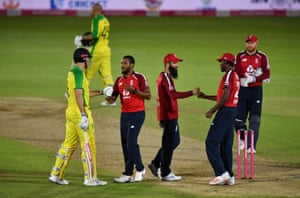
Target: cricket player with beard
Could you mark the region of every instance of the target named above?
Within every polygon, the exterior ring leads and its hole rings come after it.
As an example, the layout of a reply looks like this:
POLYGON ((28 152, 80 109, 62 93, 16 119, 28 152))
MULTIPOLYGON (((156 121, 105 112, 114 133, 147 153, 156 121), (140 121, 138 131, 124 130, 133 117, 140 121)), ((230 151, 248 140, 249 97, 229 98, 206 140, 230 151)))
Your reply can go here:
POLYGON ((109 103, 115 102, 119 95, 121 103, 120 130, 122 149, 124 158, 125 170, 119 178, 114 178, 114 181, 118 183, 137 182, 141 182, 144 178, 146 172, 145 168, 143 164, 138 142, 138 138, 140 131, 145 119, 145 99, 150 100, 151 96, 150 90, 148 82, 146 78, 143 74, 139 73, 134 70, 135 66, 135 61, 134 57, 130 55, 127 55, 122 58, 121 63, 121 67, 122 75, 117 78, 114 84, 112 96, 106 98, 109 103), (133 174, 136 167, 135 175, 133 174))
POLYGON ((182 62, 183 60, 179 58, 174 54, 170 53, 165 56, 163 61, 164 65, 164 71, 160 73, 160 74, 156 82, 157 102, 157 114, 159 123, 163 130, 163 134, 161 147, 152 161, 148 166, 154 176, 159 177, 163 181, 179 181, 183 177, 175 175, 170 168, 174 150, 180 143, 180 137, 178 121, 178 103, 177 99, 187 98, 191 96, 196 95, 200 92, 200 88, 198 87, 190 91, 180 92, 176 91, 175 86, 173 79, 177 79, 178 75, 178 70, 179 62, 182 62))
POLYGON ((49 178, 49 181, 61 185, 68 185, 69 181, 64 178, 65 171, 74 152, 79 142, 82 150, 82 159, 84 174, 84 180, 83 184, 86 186, 102 186, 107 184, 107 181, 102 181, 97 178, 96 159, 96 148, 94 130, 94 124, 92 114, 89 105, 89 97, 92 96, 103 95, 102 91, 89 91, 89 83, 85 75, 85 72, 90 58, 90 54, 88 50, 84 48, 77 48, 73 54, 73 58, 74 64, 68 73, 67 86, 68 103, 66 111, 66 130, 65 139, 56 155, 56 161, 49 178), (88 133, 90 147, 92 156, 93 167, 92 174, 93 172, 92 178, 88 178, 87 156, 84 150, 84 133, 88 133))
MULTIPOLYGON (((245 40, 246 50, 237 54, 236 59, 235 70, 240 78, 241 86, 238 105, 238 114, 235 121, 235 129, 241 131, 241 149, 245 148, 244 147, 244 135, 243 131, 247 128, 246 123, 247 117, 249 122, 249 126, 248 128, 254 131, 254 153, 256 153, 256 145, 258 140, 261 116, 263 97, 263 82, 270 83, 270 67, 268 57, 266 54, 261 51, 257 50, 258 43, 258 39, 256 35, 248 35, 245 40)), ((248 133, 248 151, 250 154, 250 133, 248 133)))

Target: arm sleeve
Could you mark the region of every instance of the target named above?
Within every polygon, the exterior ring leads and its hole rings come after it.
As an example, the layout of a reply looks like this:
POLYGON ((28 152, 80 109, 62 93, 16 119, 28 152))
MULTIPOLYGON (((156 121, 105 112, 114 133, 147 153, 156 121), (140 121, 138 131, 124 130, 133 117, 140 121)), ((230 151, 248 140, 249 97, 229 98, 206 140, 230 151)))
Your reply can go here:
POLYGON ((234 66, 235 71, 241 79, 241 77, 244 77, 241 70, 241 66, 240 62, 241 60, 239 54, 236 56, 235 68, 234 66))
POLYGON ((192 91, 178 92, 176 91, 174 95, 176 96, 174 97, 180 99, 189 97, 193 95, 193 92, 192 91))
POLYGON ((95 17, 92 21, 92 26, 91 30, 93 39, 97 39, 98 37, 98 19, 96 18, 95 17))
POLYGON ((147 80, 145 76, 143 75, 139 75, 138 77, 139 89, 142 91, 144 91, 149 88, 149 85, 147 80))
POLYGON ((74 75, 75 84, 74 82, 75 86, 74 88, 77 89, 83 89, 83 72, 82 72, 78 70, 74 70, 72 71, 74 75))
POLYGON ((263 55, 262 58, 262 63, 261 67, 263 71, 263 74, 257 77, 256 76, 256 81, 261 81, 267 79, 271 78, 270 77, 270 67, 268 59, 269 58, 265 55, 263 55))

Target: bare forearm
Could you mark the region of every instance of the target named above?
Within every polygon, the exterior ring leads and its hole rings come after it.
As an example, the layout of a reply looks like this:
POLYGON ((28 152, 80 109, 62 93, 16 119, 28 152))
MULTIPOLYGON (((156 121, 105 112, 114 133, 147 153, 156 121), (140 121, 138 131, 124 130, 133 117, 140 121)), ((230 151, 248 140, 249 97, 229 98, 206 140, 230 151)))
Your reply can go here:
POLYGON ((215 101, 216 101, 217 97, 214 95, 206 95, 207 96, 203 98, 210 100, 215 101))
POLYGON ((91 90, 90 93, 90 97, 99 96, 99 95, 103 95, 103 91, 101 90, 91 90))
POLYGON ((225 88, 224 90, 221 98, 214 107, 209 110, 213 113, 215 112, 224 106, 224 105, 228 99, 229 98, 230 90, 225 88))
POLYGON ((144 91, 136 90, 135 93, 136 95, 143 99, 145 99, 150 100, 151 98, 151 93, 148 91, 142 92, 144 91))
POLYGON ((143 99, 148 99, 148 101, 151 97, 150 89, 148 88, 146 88, 146 89, 142 91, 143 90, 139 90, 134 87, 130 85, 126 85, 128 86, 125 86, 125 89, 131 93, 134 94, 143 99))
POLYGON ((81 89, 77 89, 75 90, 76 100, 77 104, 79 109, 81 113, 85 113, 84 106, 84 102, 82 94, 82 90, 81 89))
POLYGON ((199 92, 198 94, 198 98, 206 99, 216 101, 217 97, 214 95, 208 95, 203 92, 199 92))
POLYGON ((226 101, 225 101, 221 99, 217 104, 210 109, 211 112, 214 113, 218 110, 223 107, 226 101))

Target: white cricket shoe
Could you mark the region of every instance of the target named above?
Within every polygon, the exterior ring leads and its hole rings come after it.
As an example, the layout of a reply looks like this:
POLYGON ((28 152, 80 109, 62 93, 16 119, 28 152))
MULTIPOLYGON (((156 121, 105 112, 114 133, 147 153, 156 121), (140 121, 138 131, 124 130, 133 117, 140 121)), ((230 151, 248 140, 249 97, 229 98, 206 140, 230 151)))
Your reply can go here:
POLYGON ((136 171, 136 172, 134 180, 135 182, 139 182, 143 180, 145 176, 146 172, 145 168, 141 171, 136 171))
POLYGON ((102 103, 101 101, 101 106, 107 106, 107 107, 111 106, 112 107, 117 105, 117 103, 116 102, 110 103, 106 102, 108 101, 103 101, 102 103))
MULTIPOLYGON (((247 148, 249 149, 247 151, 249 155, 251 152, 251 148, 247 148)), ((256 150, 254 148, 253 151, 254 155, 256 152, 256 150)))
POLYGON ((90 179, 85 179, 83 184, 86 186, 104 186, 108 184, 106 183, 108 182, 104 181, 98 179, 88 180, 90 179))
POLYGON ((182 177, 181 176, 177 176, 172 172, 170 172, 167 176, 163 177, 161 177, 161 180, 164 181, 178 181, 182 180, 182 177))
POLYGON ((240 145, 239 143, 240 150, 244 150, 245 143, 244 145, 244 140, 240 140, 240 145))
POLYGON ((51 182, 61 185, 69 185, 69 181, 64 179, 59 179, 59 177, 54 175, 50 175, 49 180, 51 182))
POLYGON ((114 178, 114 181, 117 183, 125 183, 134 182, 134 178, 132 176, 122 175, 118 178, 114 178))
POLYGON ((228 185, 235 185, 235 177, 233 176, 229 178, 225 184, 228 185))
POLYGON ((209 185, 222 185, 226 184, 231 177, 230 176, 228 172, 227 171, 220 176, 215 177, 214 179, 209 182, 209 185))

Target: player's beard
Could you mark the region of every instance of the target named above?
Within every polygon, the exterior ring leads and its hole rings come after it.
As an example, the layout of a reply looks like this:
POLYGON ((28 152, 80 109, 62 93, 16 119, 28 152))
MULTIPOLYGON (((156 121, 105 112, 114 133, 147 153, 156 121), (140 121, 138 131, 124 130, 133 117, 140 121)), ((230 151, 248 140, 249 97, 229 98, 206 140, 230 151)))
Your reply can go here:
POLYGON ((178 77, 178 70, 170 65, 169 70, 170 71, 170 75, 175 79, 179 78, 178 77))
POLYGON ((255 45, 251 44, 253 45, 250 45, 246 46, 246 51, 250 54, 254 54, 256 52, 257 48, 257 44, 255 45))
POLYGON ((130 69, 128 69, 124 68, 123 70, 122 68, 122 73, 124 76, 128 75, 128 74, 130 71, 130 69))
POLYGON ((220 65, 221 72, 225 72, 226 70, 226 63, 222 62, 220 65))
POLYGON ((250 54, 254 54, 256 52, 256 48, 247 48, 247 52, 250 54))

